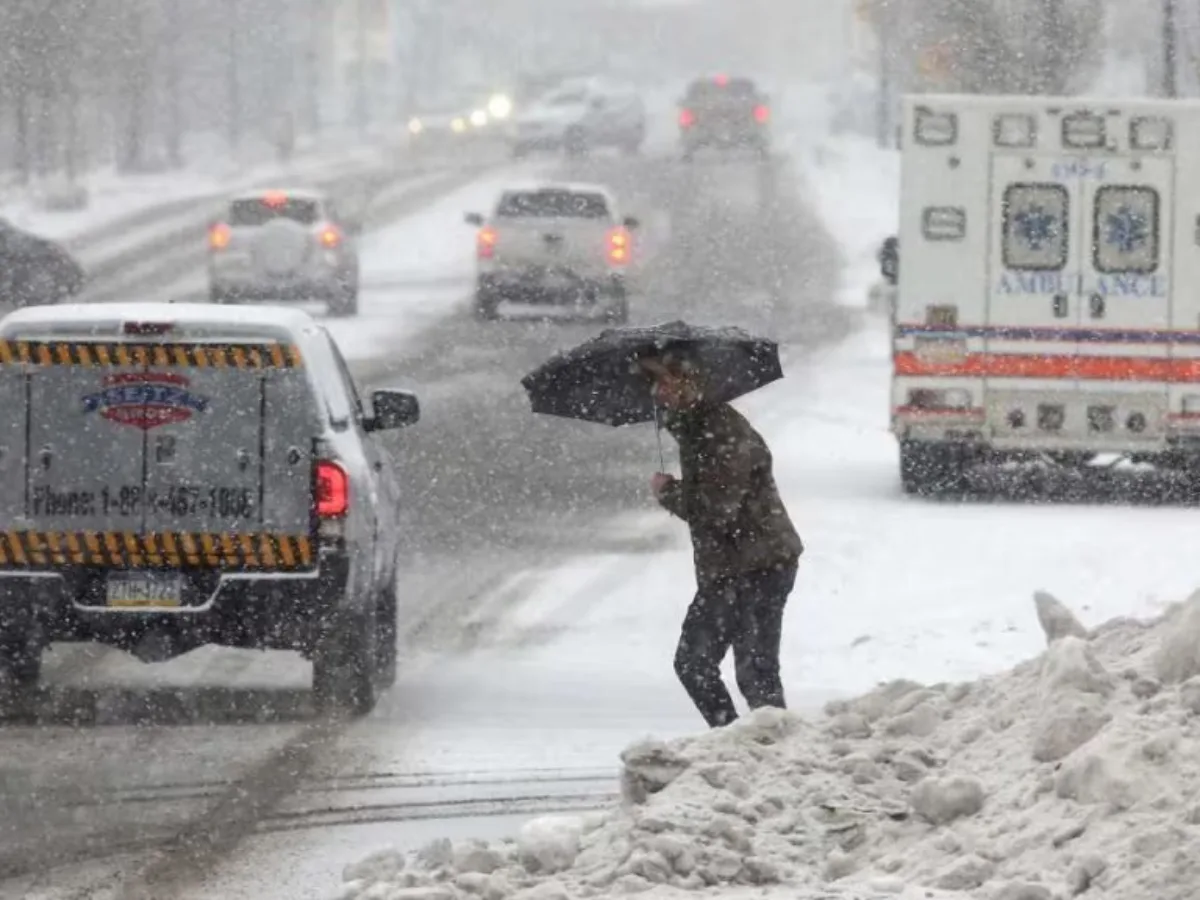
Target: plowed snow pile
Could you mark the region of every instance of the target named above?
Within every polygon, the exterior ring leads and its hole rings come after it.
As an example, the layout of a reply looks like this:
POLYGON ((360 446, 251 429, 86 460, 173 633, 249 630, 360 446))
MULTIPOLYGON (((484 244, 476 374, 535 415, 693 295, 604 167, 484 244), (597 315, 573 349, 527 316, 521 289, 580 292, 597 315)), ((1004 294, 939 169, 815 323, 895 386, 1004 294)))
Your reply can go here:
POLYGON ((855 700, 833 704, 817 723, 774 710, 762 710, 729 728, 674 743, 642 742, 623 753, 623 805, 590 818, 546 818, 532 821, 513 841, 491 845, 436 841, 409 858, 385 853, 349 868, 342 898, 426 900, 554 900, 655 891, 657 896, 747 885, 746 895, 759 896, 771 885, 790 898, 956 897, 1035 900, 1081 895, 1109 900, 1195 900, 1200 884, 1200 592, 1153 623, 1116 619, 1088 633, 1062 605, 1045 594, 1035 598, 1049 648, 1039 657, 1001 675, 970 683, 927 686, 895 681, 855 700))

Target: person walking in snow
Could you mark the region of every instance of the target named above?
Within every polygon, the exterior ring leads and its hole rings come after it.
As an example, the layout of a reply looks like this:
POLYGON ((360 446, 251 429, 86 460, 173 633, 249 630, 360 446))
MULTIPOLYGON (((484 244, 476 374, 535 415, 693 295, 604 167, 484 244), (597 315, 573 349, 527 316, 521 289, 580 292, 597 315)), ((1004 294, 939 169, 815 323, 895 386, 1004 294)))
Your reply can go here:
POLYGON ((703 376, 687 360, 666 354, 640 363, 653 380, 654 400, 666 411, 665 427, 679 445, 681 477, 656 472, 650 485, 661 507, 688 524, 692 541, 697 589, 684 620, 674 662, 676 674, 710 728, 730 724, 738 715, 721 675, 720 666, 729 649, 733 648, 737 686, 750 708, 786 707, 780 672, 780 646, 784 608, 792 590, 803 545, 786 510, 774 479, 771 453, 761 435, 729 403, 713 404, 704 401, 703 376))

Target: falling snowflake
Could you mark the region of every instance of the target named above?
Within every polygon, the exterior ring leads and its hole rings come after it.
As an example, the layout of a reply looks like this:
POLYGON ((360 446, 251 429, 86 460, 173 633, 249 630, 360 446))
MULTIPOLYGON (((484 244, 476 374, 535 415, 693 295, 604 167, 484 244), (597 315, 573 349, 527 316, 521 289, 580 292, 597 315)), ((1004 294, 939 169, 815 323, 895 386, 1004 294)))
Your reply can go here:
POLYGON ((1106 216, 1106 242, 1126 254, 1131 253, 1143 246, 1149 238, 1149 225, 1145 215, 1134 211, 1129 205, 1122 205, 1106 216))
POLYGON ((1027 243, 1032 250, 1039 251, 1056 236, 1057 232, 1055 225, 1057 217, 1046 211, 1043 206, 1036 204, 1017 213, 1014 219, 1016 235, 1027 243))

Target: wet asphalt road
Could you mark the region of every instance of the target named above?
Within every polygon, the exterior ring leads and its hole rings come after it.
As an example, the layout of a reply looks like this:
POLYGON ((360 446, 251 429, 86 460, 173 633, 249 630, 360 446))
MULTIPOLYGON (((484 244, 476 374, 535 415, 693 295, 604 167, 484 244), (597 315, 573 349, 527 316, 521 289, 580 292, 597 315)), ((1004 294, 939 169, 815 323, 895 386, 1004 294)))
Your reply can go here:
MULTIPOLYGON (((73 688, 61 691, 42 725, 0 728, 0 896, 172 897, 197 879, 262 816, 309 777, 370 775, 381 753, 344 739, 339 725, 310 721, 303 664, 249 673, 245 661, 197 664, 174 690, 106 687, 102 652, 90 671, 87 652, 69 666, 73 688), (113 859, 77 883, 106 884, 101 894, 43 893, 78 882, 67 870, 49 876, 48 867, 157 844, 182 832, 169 854, 147 864, 143 856, 113 859), (253 688, 190 686, 193 677, 200 686, 212 678, 253 688), (6 883, 1 878, 25 870, 25 877, 6 883)), ((585 339, 602 327, 598 322, 528 319, 477 322, 469 315, 465 285, 462 311, 384 358, 355 366, 364 384, 400 383, 421 393, 422 424, 393 438, 391 447, 409 496, 403 581, 405 655, 432 649, 465 650, 461 623, 499 576, 580 553, 651 549, 648 537, 603 527, 612 514, 652 509, 645 483, 658 466, 653 428, 615 429, 531 416, 518 379, 557 349, 585 339)), ((566 165, 563 176, 609 184, 642 222, 644 255, 631 305, 633 322, 689 321, 737 324, 772 335, 792 354, 844 333, 853 324, 828 302, 835 294, 838 253, 802 201, 803 189, 787 162, 699 162, 687 167, 667 157, 599 157, 566 165)), ((370 725, 380 748, 403 746, 406 727, 402 697, 384 696, 370 725)))

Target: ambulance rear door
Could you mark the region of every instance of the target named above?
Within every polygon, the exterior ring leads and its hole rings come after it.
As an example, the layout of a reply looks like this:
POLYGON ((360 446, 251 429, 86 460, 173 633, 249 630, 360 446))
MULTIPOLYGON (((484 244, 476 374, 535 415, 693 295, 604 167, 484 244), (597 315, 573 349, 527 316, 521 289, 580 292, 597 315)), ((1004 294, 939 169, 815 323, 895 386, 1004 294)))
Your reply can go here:
POLYGON ((1079 275, 1083 254, 1080 215, 1083 194, 1077 160, 1032 149, 1024 152, 996 151, 991 158, 991 203, 986 342, 983 372, 986 378, 988 423, 994 440, 1022 443, 1032 434, 1060 431, 1066 422, 1038 421, 1039 412, 1058 404, 1038 404, 1037 395, 1076 390, 1075 362, 1078 351, 1079 275))

